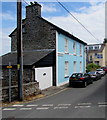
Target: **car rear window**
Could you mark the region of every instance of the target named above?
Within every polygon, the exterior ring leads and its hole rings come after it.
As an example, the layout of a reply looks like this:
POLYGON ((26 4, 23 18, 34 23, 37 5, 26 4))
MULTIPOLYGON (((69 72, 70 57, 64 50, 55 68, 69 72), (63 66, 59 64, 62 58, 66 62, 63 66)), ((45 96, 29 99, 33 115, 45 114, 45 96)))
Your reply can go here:
POLYGON ((99 70, 95 70, 98 71, 104 71, 101 69, 97 69, 99 70))
POLYGON ((78 78, 84 76, 81 74, 74 74, 70 77, 74 77, 78 78))

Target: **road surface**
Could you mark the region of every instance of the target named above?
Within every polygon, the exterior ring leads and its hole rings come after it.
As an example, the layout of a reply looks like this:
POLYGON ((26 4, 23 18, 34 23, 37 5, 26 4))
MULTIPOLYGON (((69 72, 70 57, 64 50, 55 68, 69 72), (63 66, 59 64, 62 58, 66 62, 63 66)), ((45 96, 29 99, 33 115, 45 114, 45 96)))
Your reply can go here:
POLYGON ((105 118, 105 109, 107 106, 107 102, 105 98, 105 83, 107 80, 107 75, 103 77, 99 80, 94 82, 95 83, 91 84, 85 88, 67 88, 61 92, 57 94, 38 100, 28 103, 24 104, 16 105, 8 107, 2 108, 3 118, 105 118))

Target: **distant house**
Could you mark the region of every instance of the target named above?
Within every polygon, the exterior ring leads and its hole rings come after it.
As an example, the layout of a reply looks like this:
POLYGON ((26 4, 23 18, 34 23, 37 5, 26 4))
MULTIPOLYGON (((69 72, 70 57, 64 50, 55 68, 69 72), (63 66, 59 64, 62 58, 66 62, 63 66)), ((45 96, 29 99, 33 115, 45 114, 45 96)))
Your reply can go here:
POLYGON ((93 44, 87 45, 87 64, 93 63, 101 66, 107 66, 107 52, 106 54, 107 50, 107 43, 103 43, 101 44, 93 44))
MULTIPOLYGON (((24 83, 29 82, 37 82, 39 83, 39 87, 41 90, 52 86, 59 86, 68 83, 69 77, 72 73, 77 72, 85 72, 86 57, 85 56, 85 49, 86 43, 62 29, 49 22, 43 18, 41 16, 41 5, 37 3, 36 3, 26 7, 26 17, 23 21, 23 47, 24 53, 23 51, 24 57, 24 83)), ((17 28, 9 35, 11 38, 11 52, 7 54, 2 56, 3 60, 3 67, 5 72, 7 70, 6 66, 11 62, 11 65, 15 67, 12 68, 16 68, 17 64, 16 58, 17 52, 17 28)), ((17 74, 16 74, 12 77, 12 81, 17 81, 17 74)), ((7 81, 6 76, 8 76, 7 74, 3 74, 3 77, 4 81, 7 81)))

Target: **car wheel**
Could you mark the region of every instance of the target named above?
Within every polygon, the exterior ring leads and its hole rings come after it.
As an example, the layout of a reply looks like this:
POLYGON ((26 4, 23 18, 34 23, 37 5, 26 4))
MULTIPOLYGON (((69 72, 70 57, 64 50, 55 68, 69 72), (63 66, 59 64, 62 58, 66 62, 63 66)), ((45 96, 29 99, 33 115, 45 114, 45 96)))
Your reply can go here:
POLYGON ((93 80, 92 79, 91 84, 93 84, 93 80))
POLYGON ((69 84, 69 87, 73 86, 71 85, 73 84, 69 84))

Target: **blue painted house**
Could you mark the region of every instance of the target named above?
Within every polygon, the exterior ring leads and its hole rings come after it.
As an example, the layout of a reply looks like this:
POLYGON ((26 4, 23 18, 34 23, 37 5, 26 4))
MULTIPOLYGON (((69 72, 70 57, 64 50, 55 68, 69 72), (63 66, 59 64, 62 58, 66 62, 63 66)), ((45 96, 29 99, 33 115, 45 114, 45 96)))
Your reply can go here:
POLYGON ((79 72, 85 72, 86 63, 85 50, 85 45, 87 44, 74 36, 65 31, 64 30, 61 34, 61 32, 57 31, 56 34, 56 69, 57 73, 56 71, 57 77, 56 76, 57 80, 57 86, 64 85, 62 84, 68 83, 69 78, 72 73, 79 72))
MULTIPOLYGON (((85 72, 85 66, 86 62, 85 53, 85 47, 86 43, 81 40, 68 32, 62 29, 46 20, 42 17, 41 16, 41 5, 35 2, 35 3, 28 6, 26 6, 26 18, 22 20, 23 26, 22 24, 23 37, 23 41, 24 67, 24 75, 23 80, 25 83, 32 82, 39 82, 39 87, 40 89, 44 89, 53 86, 59 86, 64 84, 67 83, 71 74, 77 72, 85 72)), ((11 64, 15 69, 17 65, 17 38, 17 28, 9 35, 11 38, 11 52, 3 56, 3 65, 5 69, 9 62, 11 62, 11 64)), ((12 81, 16 81, 16 75, 15 75, 13 76, 12 77, 12 81)), ((4 79, 6 76, 5 71, 4 73, 4 79)))

